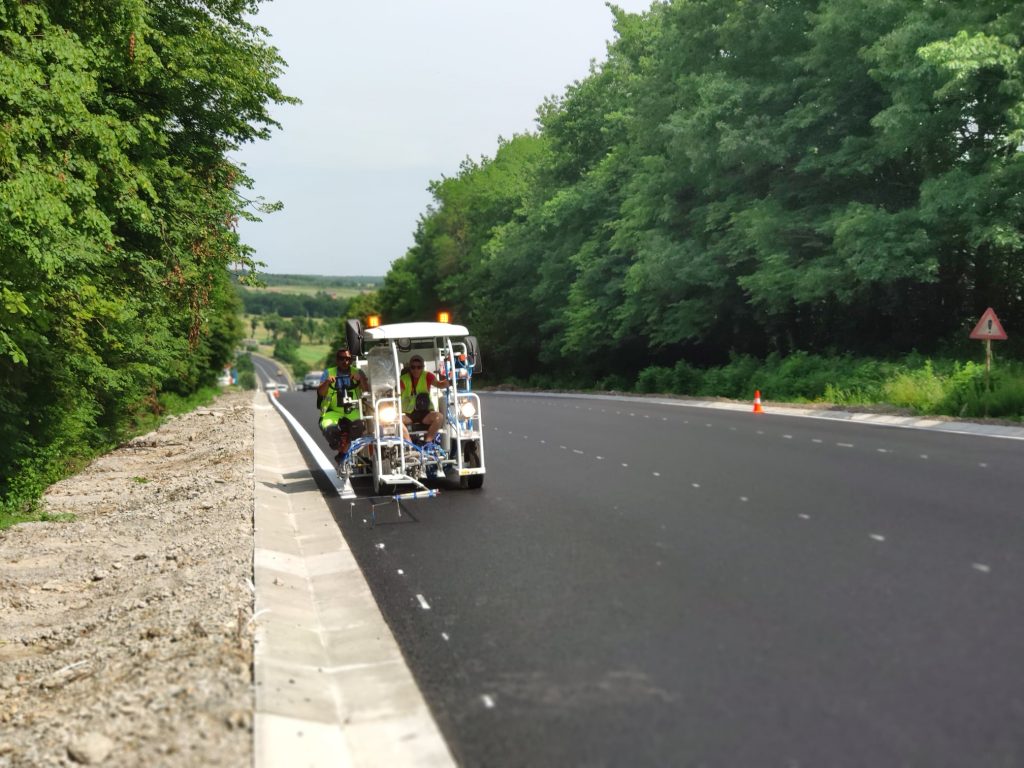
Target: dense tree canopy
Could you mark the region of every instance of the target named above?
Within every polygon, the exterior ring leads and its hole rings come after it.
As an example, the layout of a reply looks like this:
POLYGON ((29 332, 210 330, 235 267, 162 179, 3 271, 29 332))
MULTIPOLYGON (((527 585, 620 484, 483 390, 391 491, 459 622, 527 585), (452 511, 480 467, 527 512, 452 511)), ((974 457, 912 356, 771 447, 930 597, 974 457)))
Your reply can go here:
POLYGON ((259 29, 245 19, 256 10, 257 0, 32 0, 0 0, 0 275, 0 494, 24 495, 59 469, 65 458, 111 439, 140 407, 151 407, 160 391, 188 393, 210 380, 216 367, 230 359, 238 336, 237 301, 229 281, 228 265, 253 268, 250 252, 240 244, 234 228, 238 217, 255 217, 259 207, 241 197, 250 181, 225 155, 244 143, 267 136, 274 123, 267 111, 268 103, 290 101, 274 84, 284 64, 259 29))
POLYGON ((613 9, 617 34, 604 62, 539 109, 538 133, 502 141, 494 157, 464 164, 457 176, 434 183, 435 203, 420 220, 412 249, 392 266, 381 293, 382 312, 392 321, 427 315, 444 303, 483 337, 491 369, 526 376, 540 365, 581 383, 610 368, 635 371, 649 362, 720 362, 733 353, 763 354, 798 350, 884 354, 916 349, 927 352, 962 337, 986 306, 995 306, 1005 325, 1024 329, 1024 5, 1014 0, 951 3, 934 0, 670 0, 637 15, 613 9))

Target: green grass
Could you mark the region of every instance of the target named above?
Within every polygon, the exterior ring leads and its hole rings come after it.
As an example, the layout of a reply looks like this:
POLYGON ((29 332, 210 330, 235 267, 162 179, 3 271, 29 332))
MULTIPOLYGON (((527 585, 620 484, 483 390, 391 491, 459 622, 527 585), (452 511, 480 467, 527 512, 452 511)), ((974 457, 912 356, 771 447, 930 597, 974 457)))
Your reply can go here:
POLYGON ((302 364, 306 366, 306 370, 319 370, 323 369, 326 359, 330 351, 330 345, 326 344, 304 344, 298 348, 296 353, 302 364))

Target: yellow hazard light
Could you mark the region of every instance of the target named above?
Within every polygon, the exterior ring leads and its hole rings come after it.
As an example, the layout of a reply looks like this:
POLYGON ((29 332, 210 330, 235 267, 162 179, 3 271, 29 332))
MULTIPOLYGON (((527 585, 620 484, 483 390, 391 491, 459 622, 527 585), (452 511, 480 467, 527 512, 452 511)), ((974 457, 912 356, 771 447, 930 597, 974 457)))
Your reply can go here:
POLYGON ((439 323, 450 323, 450 312, 443 310, 438 312, 437 319, 439 323))
POLYGON ((367 319, 367 326, 371 328, 375 328, 380 326, 380 316, 376 315, 370 315, 367 319))

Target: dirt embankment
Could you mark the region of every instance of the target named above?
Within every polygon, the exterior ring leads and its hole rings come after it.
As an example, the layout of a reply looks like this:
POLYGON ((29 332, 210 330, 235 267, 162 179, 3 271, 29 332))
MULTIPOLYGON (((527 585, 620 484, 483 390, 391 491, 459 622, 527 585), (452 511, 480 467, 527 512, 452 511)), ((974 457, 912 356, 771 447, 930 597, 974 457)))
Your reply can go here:
POLYGON ((94 462, 85 471, 50 488, 44 500, 50 512, 75 514, 74 522, 25 524, 0 532, 0 766, 178 766, 251 765, 253 438, 251 394, 233 394, 220 397, 214 405, 175 419, 94 462))

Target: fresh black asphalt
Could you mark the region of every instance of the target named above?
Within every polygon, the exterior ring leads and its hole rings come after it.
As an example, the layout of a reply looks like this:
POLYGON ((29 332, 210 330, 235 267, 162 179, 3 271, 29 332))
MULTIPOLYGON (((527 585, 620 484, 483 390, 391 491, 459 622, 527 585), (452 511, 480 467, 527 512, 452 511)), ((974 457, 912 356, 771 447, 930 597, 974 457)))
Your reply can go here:
MULTIPOLYGON (((1024 442, 658 404, 484 394, 487 478, 481 491, 445 491, 439 498, 407 505, 414 518, 382 506, 371 529, 368 501, 328 500, 459 763, 468 766, 905 766, 1007 766, 1024 764, 1024 442)), ((313 392, 288 392, 279 399, 318 439, 313 392)))

